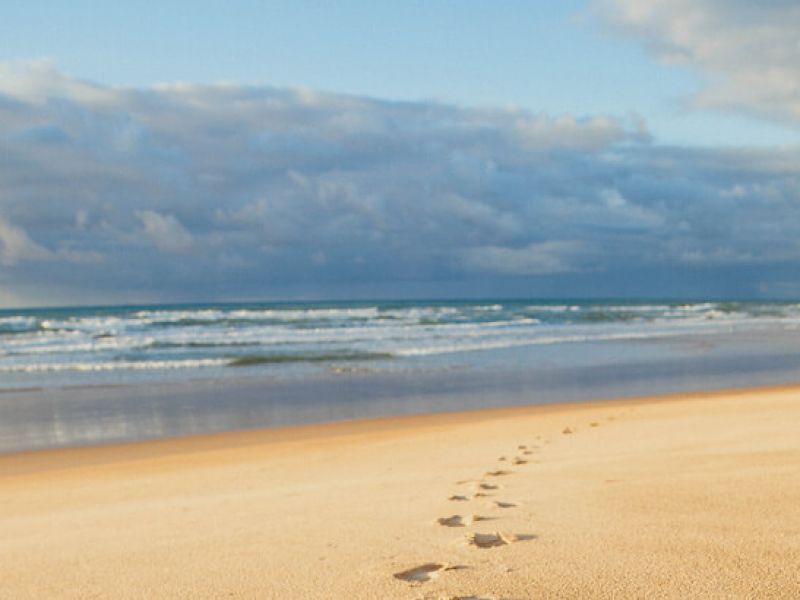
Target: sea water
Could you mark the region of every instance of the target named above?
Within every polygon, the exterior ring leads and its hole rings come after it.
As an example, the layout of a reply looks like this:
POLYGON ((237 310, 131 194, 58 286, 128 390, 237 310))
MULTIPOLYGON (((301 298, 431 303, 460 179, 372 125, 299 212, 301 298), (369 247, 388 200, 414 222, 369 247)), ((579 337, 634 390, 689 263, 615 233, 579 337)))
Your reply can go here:
POLYGON ((0 311, 0 451, 135 439, 253 427, 540 402, 551 402, 719 387, 793 382, 800 371, 800 302, 655 301, 586 301, 566 299, 555 301, 527 300, 223 304, 68 308, 0 311))

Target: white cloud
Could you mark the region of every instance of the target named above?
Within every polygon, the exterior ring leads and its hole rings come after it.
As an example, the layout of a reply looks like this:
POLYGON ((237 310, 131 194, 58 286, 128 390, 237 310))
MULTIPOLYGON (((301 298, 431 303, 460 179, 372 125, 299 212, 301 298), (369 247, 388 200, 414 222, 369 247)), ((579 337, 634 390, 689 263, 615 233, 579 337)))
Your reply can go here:
POLYGON ((23 261, 45 261, 53 259, 53 253, 35 242, 29 237, 25 230, 12 224, 0 217, 0 265, 11 266, 23 261))
POLYGON ((753 1, 749 0, 595 0, 596 11, 611 23, 617 30, 642 41, 658 57, 668 63, 686 64, 697 68, 706 75, 705 85, 693 100, 694 106, 738 109, 765 115, 800 125, 800 45, 797 40, 800 29, 800 4, 794 0, 753 1))
POLYGON ((160 250, 173 253, 181 253, 187 251, 192 247, 193 237, 174 216, 168 214, 164 215, 152 210, 136 211, 137 217, 144 227, 144 233, 160 250))
POLYGON ((523 146, 528 149, 579 148, 586 150, 603 149, 616 142, 628 140, 633 137, 642 142, 649 141, 651 137, 643 121, 637 117, 628 122, 606 116, 577 119, 571 115, 563 115, 554 119, 543 115, 532 116, 520 116, 513 125, 521 138, 523 146))
POLYGON ((584 258, 588 256, 589 250, 586 243, 576 240, 553 240, 537 243, 533 243, 521 248, 490 246, 473 248, 465 251, 465 260, 468 268, 481 271, 513 275, 535 275, 565 273, 573 272, 581 269, 580 264, 584 258))
POLYGON ((98 105, 113 102, 117 94, 114 90, 67 76, 60 72, 48 60, 29 60, 27 61, 0 62, 0 93, 40 105, 46 103, 54 97, 68 98, 81 103, 98 105))

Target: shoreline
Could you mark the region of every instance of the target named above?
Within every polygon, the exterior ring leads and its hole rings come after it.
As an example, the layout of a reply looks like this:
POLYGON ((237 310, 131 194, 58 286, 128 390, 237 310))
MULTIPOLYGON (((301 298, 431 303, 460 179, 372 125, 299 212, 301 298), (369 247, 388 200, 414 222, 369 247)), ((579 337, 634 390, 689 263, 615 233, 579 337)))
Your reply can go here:
POLYGON ((352 419, 602 399, 793 383, 797 383, 800 354, 796 335, 788 331, 770 332, 754 334, 730 333, 721 337, 691 336, 637 342, 595 341, 561 345, 532 346, 522 351, 501 350, 453 355, 439 363, 426 360, 399 362, 393 368, 340 373, 321 367, 311 375, 297 376, 260 369, 199 378, 110 383, 74 384, 0 393, 0 453, 38 449, 123 443, 133 441, 208 434, 225 431, 343 421, 352 419))
POLYGON ((331 440, 357 435, 400 434, 407 430, 465 424, 524 416, 532 416, 583 410, 589 408, 615 408, 623 406, 676 402, 694 399, 732 398, 746 395, 781 392, 800 392, 800 382, 795 383, 745 387, 718 388, 696 391, 685 391, 651 395, 578 400, 451 411, 406 414, 254 428, 106 443, 77 445, 4 452, 0 452, 0 476, 21 474, 26 468, 26 463, 47 469, 48 463, 58 462, 59 455, 68 456, 70 466, 81 466, 107 464, 118 460, 133 460, 150 459, 176 454, 240 448, 255 445, 266 445, 313 440, 331 440))
POLYGON ((53 449, 0 456, 0 538, 0 598, 129 598, 150 597, 315 598, 429 600, 477 598, 790 597, 800 596, 800 525, 796 509, 800 496, 800 445, 796 424, 800 415, 800 386, 792 385, 406 416, 235 432, 105 446, 53 449))

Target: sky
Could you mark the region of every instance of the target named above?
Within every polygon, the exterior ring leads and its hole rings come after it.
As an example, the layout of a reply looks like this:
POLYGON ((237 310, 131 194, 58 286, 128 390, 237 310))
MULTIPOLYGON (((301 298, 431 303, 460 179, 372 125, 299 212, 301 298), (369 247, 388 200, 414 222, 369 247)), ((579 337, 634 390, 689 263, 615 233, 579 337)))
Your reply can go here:
POLYGON ((0 306, 290 299, 498 297, 800 297, 800 67, 800 5, 793 0, 660 0, 376 2, 214 1, 139 3, 78 0, 67 3, 6 0, 0 5, 4 34, 0 42, 0 306))

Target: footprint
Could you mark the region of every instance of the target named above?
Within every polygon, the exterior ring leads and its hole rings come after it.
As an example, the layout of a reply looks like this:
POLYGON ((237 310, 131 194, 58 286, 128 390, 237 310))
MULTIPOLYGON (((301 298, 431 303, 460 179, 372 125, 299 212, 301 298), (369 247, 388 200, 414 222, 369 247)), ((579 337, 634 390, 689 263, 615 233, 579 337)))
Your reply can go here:
POLYGON ((517 504, 511 502, 499 501, 495 501, 494 503, 498 508, 502 508, 504 509, 509 508, 513 508, 517 506, 517 504))
POLYGON ((477 492, 473 494, 474 499, 475 498, 486 497, 490 496, 488 494, 481 492, 477 492))
POLYGON ((490 476, 494 477, 507 475, 512 473, 511 471, 505 470, 497 470, 493 471, 490 471, 485 473, 486 476, 490 476))
POLYGON ((499 486, 497 485, 485 483, 479 483, 476 487, 481 490, 495 490, 499 489, 499 486))
POLYGON ((439 571, 447 570, 451 568, 447 564, 433 563, 426 563, 424 564, 398 573, 394 573, 394 577, 401 580, 413 583, 424 583, 438 576, 439 571))
POLYGON ((461 527, 465 526, 463 519, 460 515, 451 515, 453 516, 438 518, 437 523, 443 526, 452 527, 461 527))
POLYGON ((588 425, 590 425, 590 427, 598 427, 599 425, 599 423, 597 422, 592 422, 588 425))
POLYGON ((497 459, 499 461, 505 461, 507 460, 505 456, 502 456, 497 459))
POLYGON ((506 546, 515 542, 520 542, 537 539, 535 535, 527 534, 503 533, 496 531, 493 533, 473 533, 467 536, 467 544, 481 548, 496 548, 499 546, 506 546))
POLYGON ((525 450, 521 453, 524 455, 532 455, 534 453, 533 450, 525 450))
POLYGON ((574 430, 570 427, 568 426, 563 429, 562 434, 570 434, 574 433, 574 430))
POLYGON ((462 517, 461 515, 452 515, 454 516, 438 518, 437 523, 443 526, 450 527, 462 527, 471 525, 478 522, 489 521, 494 518, 480 515, 470 515, 466 517, 462 517))
POLYGON ((525 445, 518 445, 517 449, 518 448, 520 450, 526 450, 527 448, 527 446, 525 445))
POLYGON ((515 542, 535 539, 535 535, 525 534, 511 534, 495 532, 493 533, 474 533, 466 536, 468 544, 484 549, 507 545, 515 542))
POLYGON ((492 517, 488 517, 479 515, 472 515, 467 518, 467 524, 472 524, 477 522, 486 521, 492 520, 492 517))
POLYGON ((490 533, 486 534, 474 533, 466 536, 467 543, 482 549, 502 546, 510 543, 503 534, 497 533, 490 533))
POLYGON ((448 498, 448 500, 453 501, 468 501, 468 497, 461 495, 453 495, 448 498))
POLYGON ((519 457, 515 457, 512 462, 513 465, 519 465, 526 464, 529 462, 528 461, 519 457))

